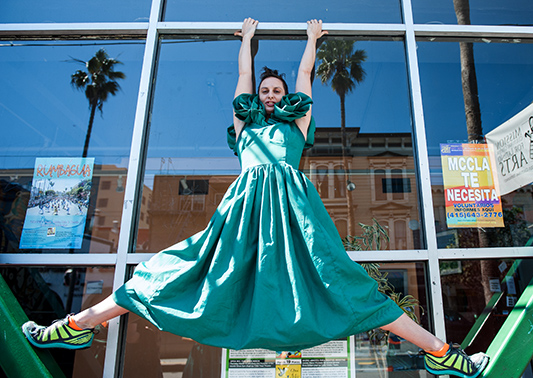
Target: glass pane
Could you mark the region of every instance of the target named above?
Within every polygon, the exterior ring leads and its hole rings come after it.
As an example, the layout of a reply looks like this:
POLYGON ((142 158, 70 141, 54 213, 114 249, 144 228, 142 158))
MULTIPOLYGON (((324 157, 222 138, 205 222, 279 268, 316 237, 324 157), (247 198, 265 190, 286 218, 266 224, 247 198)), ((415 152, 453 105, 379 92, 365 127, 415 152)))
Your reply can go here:
POLYGON ((412 0, 413 7, 414 19, 416 23, 443 24, 458 24, 457 17, 454 5, 455 1, 459 4, 458 11, 460 16, 465 14, 465 5, 470 8, 470 23, 476 25, 519 25, 530 26, 533 15, 533 8, 529 0, 511 0, 503 2, 495 0, 412 0))
MULTIPOLYGON (((328 211, 335 223, 342 237, 349 235, 362 235, 363 231, 357 224, 373 225, 374 219, 387 230, 390 242, 381 248, 399 250, 421 248, 417 184, 414 165, 410 110, 406 74, 404 46, 402 42, 384 41, 356 41, 353 50, 363 50, 366 57, 361 66, 365 73, 361 82, 355 85, 354 90, 347 95, 345 101, 345 148, 343 149, 342 115, 340 98, 329 84, 323 85, 318 75, 313 86, 313 112, 317 125, 315 145, 304 153, 303 169, 318 190, 328 211)), ((339 40, 328 40, 319 48, 325 50, 328 43, 335 44, 339 40)), ((359 249, 363 247, 352 244, 349 249, 359 249)), ((325 61, 318 59, 317 68, 325 61)))
POLYGON ((98 22, 139 22, 148 21, 149 17, 151 2, 150 0, 144 0, 128 2, 128 6, 124 6, 124 3, 115 1, 95 0, 88 7, 87 3, 81 0, 52 0, 45 2, 37 0, 27 0, 23 2, 10 1, 2 4, 0 15, 0 23, 45 23, 98 22))
MULTIPOLYGON (((524 185, 501 197, 503 227, 485 226, 478 228, 448 226, 450 215, 446 208, 440 144, 459 143, 468 143, 470 132, 472 140, 475 133, 479 134, 479 123, 481 127, 481 136, 486 135, 526 108, 533 101, 533 44, 473 43, 475 69, 469 69, 477 79, 477 84, 481 121, 466 120, 462 81, 461 80, 460 43, 438 43, 418 42, 418 48, 424 111, 430 160, 432 188, 439 248, 470 247, 524 246, 532 244, 533 202, 533 185, 524 185)), ((532 163, 529 150, 519 152, 516 158, 509 156, 510 161, 517 159, 525 165, 532 163)), ((492 171, 499 175, 505 163, 505 159, 495 163, 492 171)), ((490 215, 491 211, 485 212, 481 211, 481 215, 490 215)), ((528 138, 524 136, 520 133, 520 138, 528 138)), ((531 182, 525 175, 526 182, 531 182)))
POLYGON ((200 378, 220 377, 221 367, 221 349, 197 343, 191 339, 160 331, 148 321, 134 314, 130 314, 128 320, 125 359, 124 364, 124 377, 166 378, 164 377, 200 378))
MULTIPOLYGON (((6 282, 29 319, 41 325, 50 325, 54 320, 63 318, 70 313, 76 313, 101 301, 111 294, 114 275, 114 267, 60 268, 42 267, 0 267, 0 274, 6 282)), ((67 378, 91 378, 102 377, 107 333, 106 328, 100 328, 93 341, 91 348, 77 351, 62 349, 55 349, 52 355, 67 378)))
POLYGON ((305 1, 301 0, 289 2, 279 0, 269 3, 267 8, 263 2, 247 2, 245 7, 240 3, 221 2, 214 0, 209 0, 202 2, 198 2, 191 0, 166 0, 166 12, 164 17, 165 21, 225 21, 242 22, 245 18, 252 17, 264 22, 304 22, 310 19, 321 18, 324 22, 393 23, 401 23, 400 6, 398 0, 383 0, 378 3, 369 1, 357 0, 349 2, 338 0, 331 0, 327 2, 311 1, 305 1))
POLYGON ((52 42, 24 42, 0 47, 0 67, 4 74, 0 80, 0 123, 5 126, 0 143, 0 224, 2 228, 1 252, 107 253, 115 251, 117 246, 131 140, 144 46, 144 42, 116 42, 112 44, 56 41, 52 42), (117 58, 122 63, 114 65, 114 75, 121 71, 126 78, 110 78, 107 82, 117 82, 120 87, 109 90, 105 101, 92 107, 86 96, 86 85, 78 90, 71 83, 71 74, 84 71, 86 66, 79 61, 90 61, 102 49, 106 50, 109 58, 117 58), (80 175, 67 174, 66 165, 89 168, 76 170, 80 175), (92 166, 83 163, 82 155, 95 160, 92 166), (61 165, 64 171, 53 171, 61 165))
MULTIPOLYGON (((318 127, 314 147, 305 152, 300 167, 317 188, 342 237, 362 234, 357 221, 371 226, 374 219, 387 229, 391 240, 381 248, 398 249, 420 248, 418 204, 411 132, 411 123, 403 43, 390 41, 357 41, 352 49, 364 50, 367 57, 363 64, 366 76, 346 98, 346 128, 347 142, 344 159, 341 146, 340 97, 327 85, 322 85, 318 77, 313 84, 313 112, 318 127)), ((204 229, 226 190, 240 172, 239 162, 227 146, 225 129, 232 121, 232 101, 238 74, 236 59, 241 42, 233 40, 219 41, 196 40, 162 40, 158 76, 154 98, 143 194, 150 201, 148 215, 141 215, 146 222, 140 224, 137 245, 141 252, 157 252, 204 229)), ((305 45, 305 41, 282 41, 260 40, 254 67, 274 67, 287 74, 288 88, 294 88, 299 61, 305 45)))
POLYGON ((446 333, 449 340, 463 344, 465 351, 469 354, 485 351, 507 318, 520 296, 532 279, 533 265, 533 260, 529 259, 516 260, 507 259, 503 260, 464 260, 442 261, 440 265, 446 328, 446 333))
MULTIPOLYGON (((388 334, 379 329, 356 335, 355 342, 356 377, 368 378, 381 376, 402 378, 424 376, 425 372, 423 359, 416 355, 420 348, 392 333, 388 334)), ((385 275, 386 283, 391 289, 385 293, 390 296, 392 292, 401 294, 399 299, 407 295, 412 295, 415 299, 417 304, 412 307, 408 305, 413 311, 419 324, 430 331, 429 325, 432 321, 427 317, 430 315, 429 300, 426 284, 426 269, 424 263, 407 263, 378 263, 379 270, 374 270, 370 264, 362 264, 373 278, 382 278, 378 275, 385 275)), ((383 288, 383 283, 379 285, 383 288)))

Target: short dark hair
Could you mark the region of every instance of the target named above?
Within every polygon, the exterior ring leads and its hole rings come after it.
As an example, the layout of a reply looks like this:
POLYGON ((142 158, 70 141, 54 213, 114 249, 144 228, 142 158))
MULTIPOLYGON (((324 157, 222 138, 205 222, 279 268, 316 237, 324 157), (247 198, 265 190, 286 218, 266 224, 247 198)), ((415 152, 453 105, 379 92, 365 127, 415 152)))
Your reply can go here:
POLYGON ((284 79, 285 75, 284 73, 279 74, 278 70, 274 70, 269 68, 265 66, 262 70, 264 70, 263 71, 260 76, 260 82, 258 88, 258 94, 261 86, 261 83, 267 78, 272 77, 276 78, 282 81, 286 96, 288 93, 289 95, 288 86, 284 79))

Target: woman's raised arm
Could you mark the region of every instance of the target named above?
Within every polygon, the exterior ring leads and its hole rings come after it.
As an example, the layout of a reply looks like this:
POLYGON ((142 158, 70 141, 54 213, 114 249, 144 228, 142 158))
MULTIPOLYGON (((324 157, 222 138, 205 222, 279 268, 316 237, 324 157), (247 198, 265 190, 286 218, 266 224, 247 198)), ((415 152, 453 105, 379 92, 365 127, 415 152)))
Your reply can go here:
MULTIPOLYGON (((312 97, 312 90, 311 75, 314 68, 316 53, 316 43, 319 38, 328 33, 327 31, 322 30, 322 20, 311 20, 307 22, 307 35, 308 37, 306 46, 300 64, 297 77, 295 91, 300 92, 312 97)), ((311 108, 306 115, 295 122, 305 136, 307 134, 307 129, 309 125, 311 116, 311 108)))
MULTIPOLYGON (((242 40, 238 58, 239 72, 239 77, 234 97, 236 97, 243 93, 253 93, 253 76, 252 67, 251 46, 251 42, 258 24, 258 21, 251 18, 246 18, 243 23, 241 30, 234 33, 234 35, 242 37, 242 40)), ((234 112, 233 120, 237 137, 244 126, 244 122, 236 118, 234 112)))

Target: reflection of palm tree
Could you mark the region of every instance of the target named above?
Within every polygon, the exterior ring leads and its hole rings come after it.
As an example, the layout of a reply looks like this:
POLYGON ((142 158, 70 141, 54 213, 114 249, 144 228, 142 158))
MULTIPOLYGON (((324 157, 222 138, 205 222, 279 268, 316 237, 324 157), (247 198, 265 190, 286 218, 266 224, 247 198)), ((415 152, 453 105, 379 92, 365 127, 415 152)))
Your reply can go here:
POLYGON ((87 72, 82 70, 77 71, 71 75, 71 84, 79 90, 85 89, 85 95, 89 102, 90 112, 90 117, 82 157, 87 157, 88 148, 96 109, 102 111, 103 104, 107 99, 110 94, 114 96, 120 87, 116 80, 125 78, 125 73, 118 71, 114 71, 114 66, 122 62, 109 57, 104 49, 99 49, 96 54, 87 62, 77 59, 74 60, 84 64, 87 68, 87 72))
MULTIPOLYGON (((331 81, 332 90, 340 97, 341 117, 341 135, 343 166, 347 185, 351 184, 349 174, 349 168, 346 157, 346 131, 345 108, 345 99, 346 95, 353 91, 356 85, 363 81, 366 73, 362 66, 362 62, 366 60, 367 56, 365 50, 359 50, 353 51, 355 41, 341 40, 331 40, 322 44, 317 53, 317 58, 321 62, 317 69, 317 74, 320 78, 322 83, 326 84, 331 81)), ((346 191, 348 211, 348 234, 352 236, 355 232, 355 222, 353 218, 353 201, 350 189, 346 191)))
MULTIPOLYGON (((472 42, 460 42, 460 58, 462 81, 462 85, 468 137, 468 142, 477 142, 483 140, 480 105, 479 101, 477 79, 475 67, 473 44, 472 42)), ((497 267, 497 262, 494 260, 487 260, 485 259, 480 261, 481 277, 485 300, 487 304, 492 297, 492 293, 490 285, 490 278, 500 276, 497 267)), ((470 14, 469 0, 453 0, 457 20, 459 25, 471 25, 470 14)), ((478 228, 479 247, 484 248, 489 247, 488 237, 484 229, 478 228)))
MULTIPOLYGON (((477 77, 475 68, 473 42, 460 42, 460 55, 462 82, 466 119, 468 138, 469 142, 481 141, 483 137, 481 122, 481 114, 478 93, 477 77)), ((470 14, 469 0, 453 0, 456 15, 459 25, 471 25, 470 14)))

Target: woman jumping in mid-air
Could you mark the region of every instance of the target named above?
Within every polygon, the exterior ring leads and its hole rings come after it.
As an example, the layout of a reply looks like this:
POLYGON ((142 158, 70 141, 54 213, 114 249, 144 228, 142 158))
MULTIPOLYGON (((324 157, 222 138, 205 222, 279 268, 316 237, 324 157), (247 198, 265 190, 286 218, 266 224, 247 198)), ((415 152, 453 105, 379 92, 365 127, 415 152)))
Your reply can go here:
POLYGON ((241 160, 242 172, 229 188, 205 230, 157 254, 148 261, 139 265, 131 279, 103 302, 45 327, 29 322, 23 325, 23 331, 30 342, 37 347, 82 348, 90 346, 96 325, 131 311, 149 320, 159 328, 213 346, 236 349, 261 348, 276 350, 298 350, 380 327, 410 341, 424 350, 426 367, 433 374, 450 374, 462 377, 477 377, 487 364, 488 357, 481 353, 468 357, 460 348, 443 342, 412 321, 396 304, 377 290, 377 284, 362 268, 348 257, 335 227, 314 187, 298 168, 303 149, 313 145, 315 126, 311 113, 311 75, 314 66, 317 40, 325 34, 321 21, 310 20, 307 29, 307 44, 300 63, 294 93, 290 93, 282 76, 266 67, 260 78, 258 94, 254 96, 251 45, 258 21, 248 18, 236 35, 243 38, 239 54, 239 76, 234 99, 234 123, 228 130, 228 143, 241 160))

